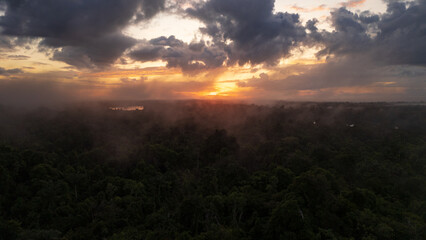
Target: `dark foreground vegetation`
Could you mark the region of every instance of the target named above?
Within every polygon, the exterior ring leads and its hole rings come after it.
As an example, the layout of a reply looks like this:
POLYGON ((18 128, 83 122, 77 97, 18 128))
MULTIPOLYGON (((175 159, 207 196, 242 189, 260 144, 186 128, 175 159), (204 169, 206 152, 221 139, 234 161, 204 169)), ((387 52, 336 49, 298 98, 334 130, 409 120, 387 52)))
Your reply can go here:
POLYGON ((306 103, 301 104, 285 103, 268 106, 191 101, 178 102, 144 102, 145 110, 130 112, 108 110, 107 105, 70 106, 62 110, 42 108, 25 112, 0 106, 0 239, 221 239, 363 239, 426 239, 426 106, 400 106, 392 104, 306 103))

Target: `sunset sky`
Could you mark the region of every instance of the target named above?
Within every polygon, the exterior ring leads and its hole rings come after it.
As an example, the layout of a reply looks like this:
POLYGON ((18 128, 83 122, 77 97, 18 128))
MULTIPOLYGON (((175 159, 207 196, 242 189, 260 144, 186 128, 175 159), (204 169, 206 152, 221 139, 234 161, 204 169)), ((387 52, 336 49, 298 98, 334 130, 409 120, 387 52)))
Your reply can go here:
POLYGON ((426 0, 411 1, 375 0, 324 1, 268 0, 14 0, 0 0, 0 104, 18 103, 27 104, 74 101, 112 100, 175 99, 200 99, 321 101, 426 101, 426 0))

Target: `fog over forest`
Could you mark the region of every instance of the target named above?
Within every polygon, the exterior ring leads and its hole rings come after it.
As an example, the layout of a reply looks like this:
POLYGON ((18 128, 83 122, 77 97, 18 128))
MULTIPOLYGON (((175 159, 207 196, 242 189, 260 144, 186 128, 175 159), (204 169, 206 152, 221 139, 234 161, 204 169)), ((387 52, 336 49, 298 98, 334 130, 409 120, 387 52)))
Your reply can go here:
POLYGON ((0 228, 2 239, 422 239, 426 238, 426 140, 426 108, 424 104, 390 103, 339 103, 277 102, 266 104, 233 103, 224 101, 191 101, 104 102, 66 105, 60 108, 41 107, 24 110, 19 108, 2 106, 0 110, 0 228), (110 107, 142 106, 133 111, 110 107))
POLYGON ((0 240, 348 240, 426 240, 426 0, 56 0, 0 0, 0 240))

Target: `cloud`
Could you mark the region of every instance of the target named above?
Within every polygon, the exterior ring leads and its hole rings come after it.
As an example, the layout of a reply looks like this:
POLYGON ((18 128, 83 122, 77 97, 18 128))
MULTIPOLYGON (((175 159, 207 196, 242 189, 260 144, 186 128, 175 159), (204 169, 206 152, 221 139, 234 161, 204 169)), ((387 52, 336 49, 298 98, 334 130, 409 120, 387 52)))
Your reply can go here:
POLYGON ((319 34, 314 27, 315 22, 309 22, 312 34, 317 42, 323 44, 324 48, 316 54, 319 57, 332 54, 337 54, 341 55, 348 54, 357 54, 364 53, 373 46, 373 40, 369 34, 368 30, 369 28, 368 23, 364 22, 377 21, 379 20, 377 15, 371 15, 366 12, 359 15, 351 12, 344 8, 340 8, 330 13, 332 14, 330 18, 332 26, 336 29, 332 32, 328 32, 324 31, 319 34))
POLYGON ((9 37, 0 35, 0 50, 7 49, 13 49, 14 45, 10 38, 9 37))
POLYGON ((52 59, 65 62, 71 65, 81 68, 94 68, 97 66, 107 66, 115 62, 129 48, 138 42, 134 39, 120 34, 110 34, 91 40, 89 40, 77 46, 66 46, 54 52, 52 59))
POLYGON ((266 97, 274 99, 322 100, 339 101, 345 100, 370 101, 396 100, 417 101, 425 100, 426 92, 426 83, 424 80, 426 76, 426 69, 422 67, 408 66, 387 66, 378 64, 372 59, 368 60, 363 57, 352 57, 346 57, 330 58, 326 63, 313 65, 303 65, 272 69, 271 73, 267 74, 263 73, 256 77, 249 79, 238 81, 237 86, 243 89, 248 88, 254 89, 252 97, 266 97))
MULTIPOLYGON (((129 25, 148 20, 161 11, 168 11, 170 6, 163 0, 0 0, 0 4, 5 10, 4 16, 0 16, 0 46, 3 56, 13 60, 27 59, 24 55, 9 53, 17 46, 24 46, 37 41, 39 49, 51 53, 51 58, 79 68, 95 69, 100 71, 85 71, 76 77, 74 72, 60 77, 77 83, 57 83, 53 75, 45 74, 45 80, 26 73, 19 69, 0 69, 3 81, 8 76, 10 81, 1 83, 1 94, 10 98, 27 94, 26 100, 39 97, 43 99, 90 99, 92 95, 97 99, 112 97, 117 99, 180 98, 183 92, 203 91, 213 86, 216 79, 206 74, 219 72, 229 67, 230 72, 235 65, 252 65, 263 64, 262 68, 269 71, 249 79, 242 79, 236 85, 245 90, 252 88, 267 96, 272 92, 276 97, 305 95, 323 97, 348 94, 351 98, 358 94, 376 94, 384 99, 406 98, 426 96, 425 84, 426 54, 426 0, 419 0, 411 2, 387 1, 387 12, 378 14, 367 11, 353 11, 348 8, 359 6, 364 0, 353 0, 342 3, 343 7, 332 10, 328 19, 333 30, 320 30, 316 19, 307 20, 303 25, 298 14, 274 12, 274 0, 215 0, 180 2, 176 6, 187 8, 183 11, 172 12, 201 21, 204 25, 200 30, 205 36, 188 44, 174 36, 162 36, 148 40, 137 40, 123 34, 122 30, 129 25), (278 60, 291 56, 292 50, 297 50, 300 46, 321 48, 317 53, 318 58, 327 59, 324 64, 314 65, 277 66, 278 60), (167 68, 143 70, 137 69, 115 70, 105 68, 118 60, 124 65, 135 61, 144 62, 161 60, 167 63, 167 68), (101 77, 123 79, 120 83, 112 84, 100 81, 101 77), (176 81, 182 72, 187 81, 176 81), (89 82, 83 84, 81 76, 86 74, 89 82), (121 78, 125 76, 138 76, 139 70, 141 78, 121 78), (141 77, 153 73, 154 78, 141 77), (123 71, 133 71, 132 74, 125 75, 123 71), (57 90, 60 94, 48 93, 57 90), (47 94, 45 98, 36 94, 47 94), (31 78, 35 85, 30 84, 31 78)), ((317 8, 297 10, 302 11, 324 10, 325 6, 321 5, 317 8)))
POLYGON ((300 7, 296 5, 291 6, 291 10, 292 9, 298 12, 308 12, 325 11, 330 9, 324 4, 322 4, 318 6, 313 8, 308 8, 300 7))
POLYGON ((261 79, 253 80, 246 83, 255 87, 272 91, 279 88, 283 91, 308 91, 319 98, 319 94, 340 95, 339 100, 345 99, 344 93, 348 94, 347 99, 355 99, 357 94, 359 98, 366 98, 369 93, 368 100, 425 100, 426 92, 425 78, 426 66, 426 24, 426 1, 418 1, 409 3, 390 1, 386 12, 382 14, 375 14, 367 11, 355 13, 344 8, 335 9, 331 14, 329 19, 334 31, 319 31, 316 25, 318 21, 314 19, 307 22, 306 27, 310 32, 305 44, 309 46, 318 45, 323 47, 317 53, 317 57, 327 57, 327 62, 309 69, 297 75, 284 77, 274 76, 268 81, 261 79))
POLYGON ((274 0, 211 0, 197 4, 186 10, 188 15, 201 21, 206 25, 200 29, 203 33, 212 37, 215 44, 222 47, 226 52, 228 57, 228 65, 238 64, 242 65, 249 63, 253 65, 264 63, 272 65, 276 64, 279 59, 290 55, 290 50, 304 40, 306 35, 304 27, 301 24, 298 14, 282 13, 283 12, 274 13, 274 0))
POLYGON ((195 74, 205 70, 219 68, 221 67, 226 59, 226 54, 223 49, 214 45, 207 46, 204 41, 194 42, 188 44, 176 39, 174 36, 167 37, 161 36, 163 37, 156 38, 142 44, 136 49, 128 54, 134 60, 144 62, 149 61, 162 60, 167 62, 167 67, 172 68, 181 68, 184 73, 190 74, 195 74))
POLYGON ((390 2, 388 5, 387 13, 383 15, 380 22, 378 22, 378 27, 380 32, 375 39, 377 48, 375 52, 378 58, 383 59, 391 64, 405 64, 426 66, 426 11, 426 1, 420 0, 415 3, 410 4, 398 2, 390 2))
MULTIPOLYGON (((1 0, 1 4, 6 4, 5 16, 0 17, 0 25, 3 36, 23 38, 41 38, 40 47, 57 48, 53 58, 80 67, 104 66, 112 63, 123 54, 125 50, 134 45, 136 41, 122 34, 121 30, 136 19, 141 20, 149 19, 164 8, 164 0, 92 0, 77 1, 61 0, 1 0), (83 60, 83 64, 78 63, 83 60)), ((11 45, 5 40, 0 40, 3 45, 11 45)))
MULTIPOLYGON (((33 43, 32 39, 31 39, 27 37, 17 37, 2 35, 0 33, 0 52, 6 52, 15 50, 18 47, 24 47, 28 49, 30 48, 29 45, 33 43)), ((1 26, 0 29, 1 31, 1 26)), ((1 20, 1 16, 0 18, 1 20)))
POLYGON ((358 7, 361 5, 362 5, 367 1, 365 0, 350 0, 346 2, 342 2, 339 4, 343 7, 347 7, 351 8, 358 7))
POLYGON ((168 37, 163 36, 149 40, 152 45, 159 46, 160 46, 179 47, 184 45, 183 41, 176 39, 174 35, 168 37))
POLYGON ((318 43, 323 44, 324 48, 318 52, 318 56, 334 55, 341 56, 347 56, 362 55, 366 58, 373 59, 377 62, 387 65, 417 65, 426 66, 426 31, 423 30, 426 28, 426 1, 423 0, 415 2, 408 3, 392 1, 388 3, 387 12, 381 15, 373 14, 369 12, 354 13, 344 8, 341 8, 331 12, 331 22, 336 31, 331 32, 318 32, 314 31, 312 34, 318 43))
MULTIPOLYGON (((194 97, 193 93, 210 90, 214 83, 214 76, 210 76, 206 73, 201 77, 202 81, 197 77, 192 78, 190 77, 183 78, 179 76, 172 78, 167 74, 161 75, 162 68, 158 69, 159 75, 151 76, 157 69, 150 68, 137 70, 129 69, 111 69, 107 71, 117 71, 119 72, 110 74, 108 72, 97 75, 101 72, 87 72, 87 74, 82 74, 76 71, 63 71, 40 73, 21 73, 15 76, 4 77, 0 79, 0 104, 21 107, 58 106, 68 103, 94 101, 125 100, 168 99, 183 99, 189 96, 194 97), (122 77, 119 82, 113 81, 105 81, 104 76, 110 77, 115 74, 117 78, 130 73, 131 77, 122 77), (209 77, 211 80, 204 80, 209 77)), ((6 71, 13 72, 21 72, 17 70, 5 70, 0 68, 0 74, 6 71)))
POLYGON ((185 11, 188 16, 201 20, 206 26, 199 30, 213 38, 212 42, 197 41, 187 44, 173 36, 156 38, 146 42, 140 43, 138 47, 131 51, 129 55, 132 59, 142 62, 160 60, 166 61, 168 67, 180 67, 185 73, 192 74, 208 69, 220 68, 225 65, 231 66, 235 64, 243 65, 247 63, 254 65, 265 63, 269 65, 274 65, 283 57, 290 56, 290 50, 299 45, 306 36, 305 27, 301 25, 298 14, 280 13, 273 13, 274 0, 252 0, 248 1, 236 0, 232 1, 218 0, 212 0, 205 2, 192 2, 185 11), (245 7, 241 8, 242 3, 245 7))
POLYGON ((145 46, 133 51, 129 54, 132 59, 137 60, 143 62, 150 61, 154 61, 162 58, 162 52, 164 49, 164 48, 160 46, 154 47, 156 46, 145 46))
POLYGON ((30 56, 22 55, 8 55, 7 58, 13 60, 26 60, 30 58, 30 56))
POLYGON ((153 17, 159 12, 165 9, 165 0, 142 0, 141 3, 141 11, 137 13, 137 21, 139 21, 152 18, 153 17))
POLYGON ((18 68, 12 69, 5 69, 1 67, 0 68, 0 75, 2 76, 6 76, 18 74, 24 73, 24 71, 23 70, 18 68))

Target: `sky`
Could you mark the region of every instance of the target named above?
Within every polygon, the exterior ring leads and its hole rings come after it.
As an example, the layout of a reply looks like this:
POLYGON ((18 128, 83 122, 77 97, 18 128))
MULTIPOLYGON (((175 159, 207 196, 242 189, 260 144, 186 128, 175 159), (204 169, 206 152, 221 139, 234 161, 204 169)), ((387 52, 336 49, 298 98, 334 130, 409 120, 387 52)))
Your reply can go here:
POLYGON ((0 0, 0 104, 43 104, 73 101, 169 99, 272 100, 305 101, 426 101, 426 0, 408 1, 385 0, 311 0, 305 1, 285 0, 5 0, 0 0))

